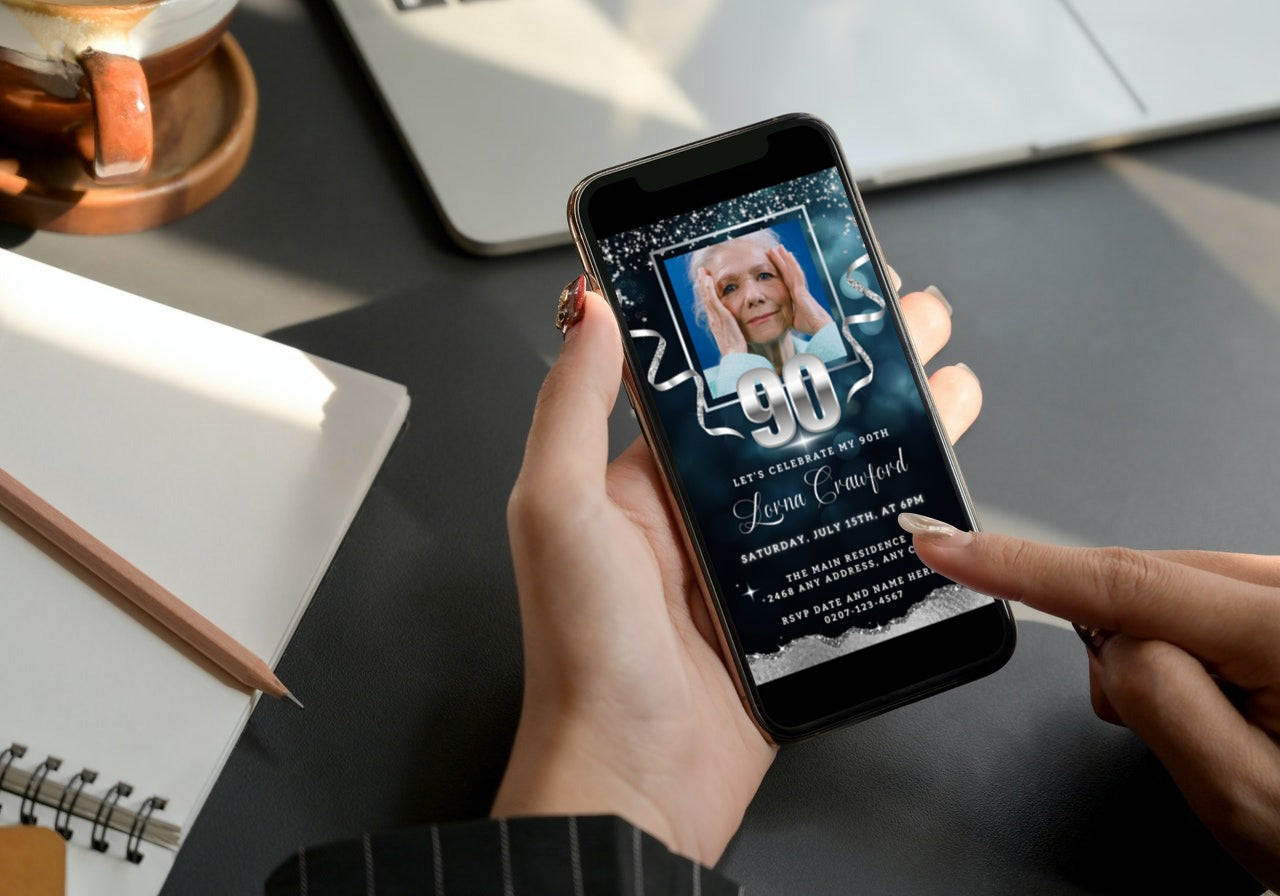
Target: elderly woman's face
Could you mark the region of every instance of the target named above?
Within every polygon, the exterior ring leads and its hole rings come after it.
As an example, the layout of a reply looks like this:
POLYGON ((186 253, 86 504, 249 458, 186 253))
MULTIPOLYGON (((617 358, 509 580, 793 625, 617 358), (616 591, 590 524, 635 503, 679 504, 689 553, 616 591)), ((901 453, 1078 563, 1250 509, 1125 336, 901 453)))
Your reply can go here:
POLYGON ((764 343, 778 340, 792 328, 794 314, 791 295, 766 253, 766 247, 752 240, 736 239, 725 243, 712 255, 707 266, 720 299, 738 321, 747 342, 764 343))

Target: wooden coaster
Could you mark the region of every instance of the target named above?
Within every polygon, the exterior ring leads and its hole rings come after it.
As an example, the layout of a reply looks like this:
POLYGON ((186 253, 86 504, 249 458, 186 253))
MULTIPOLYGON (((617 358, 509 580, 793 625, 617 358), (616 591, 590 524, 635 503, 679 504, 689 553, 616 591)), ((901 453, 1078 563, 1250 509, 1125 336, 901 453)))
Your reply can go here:
POLYGON ((227 188, 246 165, 257 116, 258 98, 255 80, 243 50, 230 34, 226 34, 206 60, 178 81, 153 95, 154 158, 149 176, 140 183, 113 186, 94 183, 78 155, 61 155, 18 150, 0 143, 0 220, 35 229, 82 234, 111 234, 131 232, 165 224, 200 208, 227 188))

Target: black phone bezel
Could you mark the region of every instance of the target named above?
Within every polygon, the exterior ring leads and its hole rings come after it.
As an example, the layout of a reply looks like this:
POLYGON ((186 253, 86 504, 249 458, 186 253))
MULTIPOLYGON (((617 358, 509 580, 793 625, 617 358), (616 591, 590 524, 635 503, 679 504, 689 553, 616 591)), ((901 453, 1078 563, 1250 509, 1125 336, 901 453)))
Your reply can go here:
MULTIPOLYGON (((1003 665, 1012 654, 1016 635, 1011 614, 1002 600, 762 685, 753 683, 713 569, 705 561, 697 521, 693 518, 656 410, 644 389, 629 387, 628 391, 652 451, 663 471, 728 645, 744 699, 762 729, 778 742, 797 740, 869 716, 988 674, 1003 665)), ((643 371, 606 275, 598 241, 646 224, 833 167, 840 171, 850 202, 881 282, 890 283, 875 237, 835 136, 822 121, 807 115, 789 114, 598 173, 580 183, 570 199, 569 220, 585 264, 608 296, 624 335, 624 350, 630 371, 643 371)), ((905 332, 895 295, 889 290, 890 315, 934 424, 935 438, 970 528, 977 528, 971 501, 933 406, 925 377, 905 332)))

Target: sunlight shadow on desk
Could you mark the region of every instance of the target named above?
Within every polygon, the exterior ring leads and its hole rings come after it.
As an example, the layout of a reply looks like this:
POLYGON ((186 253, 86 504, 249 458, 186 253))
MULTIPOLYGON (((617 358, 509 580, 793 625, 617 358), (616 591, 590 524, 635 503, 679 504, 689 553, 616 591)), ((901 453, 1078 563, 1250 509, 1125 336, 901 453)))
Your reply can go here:
POLYGON ((179 314, 165 315, 160 328, 153 306, 102 305, 94 294, 71 292, 61 297, 63 312, 57 318, 20 305, 4 307, 3 324, 11 334, 44 343, 48 350, 86 361, 93 369, 110 369, 158 382, 189 395, 237 407, 254 414, 307 429, 317 429, 324 420, 324 407, 335 389, 334 384, 301 353, 284 351, 269 342, 243 339, 227 340, 226 334, 200 318, 179 314))
POLYGON ((1108 154, 1101 157, 1104 165, 1115 173, 1131 188, 1164 214, 1190 240, 1244 286, 1263 308, 1280 318, 1280 262, 1264 263, 1268 259, 1275 259, 1275 247, 1280 244, 1280 196, 1271 198, 1245 193, 1229 185, 1210 182, 1136 154, 1108 154), (1224 219, 1232 221, 1232 227, 1221 226, 1224 219))

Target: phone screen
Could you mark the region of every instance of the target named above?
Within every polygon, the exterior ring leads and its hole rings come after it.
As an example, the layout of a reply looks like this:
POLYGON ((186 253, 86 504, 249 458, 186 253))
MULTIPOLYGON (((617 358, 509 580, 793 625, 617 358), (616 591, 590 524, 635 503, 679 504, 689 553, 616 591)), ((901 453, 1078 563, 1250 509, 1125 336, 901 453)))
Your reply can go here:
POLYGON ((729 618, 731 636, 757 690, 996 602, 933 573, 919 561, 895 518, 903 510, 924 513, 970 529, 972 516, 904 341, 893 297, 835 156, 824 165, 794 177, 795 166, 770 183, 770 165, 757 165, 740 194, 720 187, 717 201, 668 191, 659 217, 596 237, 600 271, 630 338, 633 378, 660 424, 661 442, 677 473, 677 493, 711 585, 729 618))

